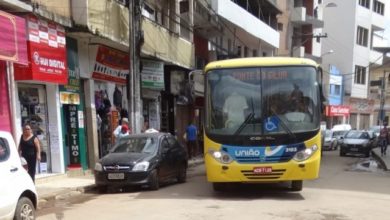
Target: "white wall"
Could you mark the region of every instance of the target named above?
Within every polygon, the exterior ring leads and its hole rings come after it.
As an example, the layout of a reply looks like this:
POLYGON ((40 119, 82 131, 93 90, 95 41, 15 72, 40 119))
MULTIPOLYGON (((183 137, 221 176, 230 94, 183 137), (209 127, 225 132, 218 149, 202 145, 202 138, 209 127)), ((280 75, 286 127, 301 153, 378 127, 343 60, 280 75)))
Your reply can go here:
POLYGON ((226 19, 230 22, 234 24, 243 29, 250 34, 264 41, 274 47, 279 49, 279 39, 280 37, 278 32, 248 12, 247 11, 231 1, 223 0, 212 0, 212 7, 218 14, 226 19))
POLYGON ((50 84, 46 85, 48 112, 48 119, 49 123, 48 128, 49 128, 50 146, 52 169, 52 173, 65 173, 64 159, 63 148, 64 148, 62 138, 62 130, 60 106, 59 90, 58 85, 50 84))

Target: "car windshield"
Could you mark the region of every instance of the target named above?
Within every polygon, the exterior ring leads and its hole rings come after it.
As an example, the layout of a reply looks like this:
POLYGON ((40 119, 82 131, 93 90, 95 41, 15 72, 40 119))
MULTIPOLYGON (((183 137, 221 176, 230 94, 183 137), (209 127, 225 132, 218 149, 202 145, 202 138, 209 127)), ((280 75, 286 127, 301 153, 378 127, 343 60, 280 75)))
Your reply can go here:
POLYGON ((369 131, 376 133, 379 133, 380 131, 380 127, 378 126, 373 127, 369 128, 369 131))
POLYGON ((368 133, 359 131, 350 131, 346 134, 345 138, 350 139, 369 139, 369 137, 368 133))
POLYGON ((149 154, 154 153, 157 149, 157 140, 156 138, 146 137, 129 137, 131 138, 126 138, 120 141, 118 145, 111 151, 114 153, 127 153, 125 152, 132 153, 145 153, 149 154))
POLYGON ((333 137, 337 137, 344 136, 347 131, 333 131, 333 137))
POLYGON ((207 74, 207 108, 209 112, 206 119, 206 127, 208 131, 213 134, 224 135, 253 135, 292 134, 299 132, 312 131, 319 128, 319 98, 317 78, 317 73, 315 67, 301 66, 282 66, 280 67, 259 67, 228 69, 222 69, 210 70, 207 74))
POLYGON ((329 137, 327 138, 332 137, 332 132, 330 130, 326 130, 325 133, 325 137, 329 137))

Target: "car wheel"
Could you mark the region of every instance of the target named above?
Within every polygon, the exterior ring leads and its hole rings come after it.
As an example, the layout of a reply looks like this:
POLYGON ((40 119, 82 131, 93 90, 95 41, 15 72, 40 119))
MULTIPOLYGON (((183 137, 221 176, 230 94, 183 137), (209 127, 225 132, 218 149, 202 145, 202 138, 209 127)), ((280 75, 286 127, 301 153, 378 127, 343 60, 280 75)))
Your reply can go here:
POLYGON ((29 198, 25 197, 21 197, 18 202, 16 207, 14 219, 17 220, 31 219, 35 219, 35 208, 33 204, 29 198))
POLYGON ((340 153, 338 154, 342 157, 346 155, 345 154, 340 148, 340 153))
POLYGON ((213 187, 214 191, 220 192, 225 191, 227 187, 227 183, 216 182, 218 183, 213 183, 213 187))
POLYGON ((159 188, 159 183, 158 172, 155 168, 152 172, 151 170, 150 179, 149 186, 151 190, 158 190, 159 188))
POLYGON ((99 193, 107 193, 107 191, 108 187, 106 186, 98 186, 98 189, 99 193))
POLYGON ((365 157, 370 157, 370 151, 368 151, 365 153, 365 157))
POLYGON ((302 180, 298 180, 296 181, 292 181, 291 184, 291 191, 301 191, 303 187, 303 182, 302 180))
POLYGON ((182 183, 186 182, 187 174, 187 168, 185 164, 182 164, 179 169, 178 173, 177 180, 178 183, 182 183))

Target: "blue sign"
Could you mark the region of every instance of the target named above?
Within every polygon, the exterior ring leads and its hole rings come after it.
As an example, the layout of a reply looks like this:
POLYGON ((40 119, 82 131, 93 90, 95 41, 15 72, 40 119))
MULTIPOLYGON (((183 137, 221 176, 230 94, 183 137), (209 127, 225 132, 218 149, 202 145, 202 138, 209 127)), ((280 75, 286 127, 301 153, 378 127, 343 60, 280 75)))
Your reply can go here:
POLYGON ((279 121, 277 117, 273 116, 269 117, 265 119, 263 124, 264 128, 267 132, 271 132, 276 131, 279 129, 279 121))

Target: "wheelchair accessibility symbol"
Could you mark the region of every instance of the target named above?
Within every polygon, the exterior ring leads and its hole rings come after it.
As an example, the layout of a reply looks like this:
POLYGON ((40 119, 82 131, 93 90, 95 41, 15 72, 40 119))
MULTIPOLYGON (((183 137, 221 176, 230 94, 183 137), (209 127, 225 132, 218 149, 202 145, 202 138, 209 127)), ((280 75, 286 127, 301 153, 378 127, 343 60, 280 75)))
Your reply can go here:
POLYGON ((268 132, 270 132, 278 130, 279 121, 278 118, 274 117, 267 117, 269 118, 265 119, 264 125, 264 129, 268 132))

